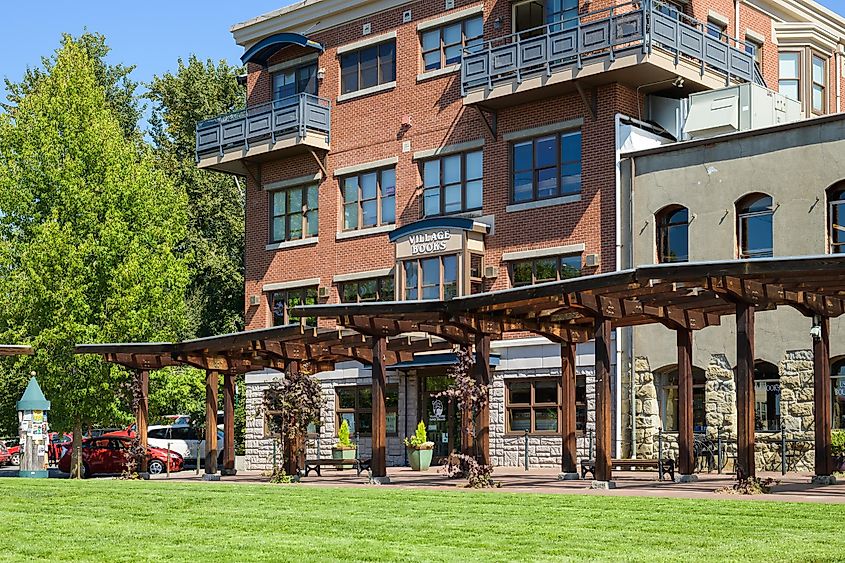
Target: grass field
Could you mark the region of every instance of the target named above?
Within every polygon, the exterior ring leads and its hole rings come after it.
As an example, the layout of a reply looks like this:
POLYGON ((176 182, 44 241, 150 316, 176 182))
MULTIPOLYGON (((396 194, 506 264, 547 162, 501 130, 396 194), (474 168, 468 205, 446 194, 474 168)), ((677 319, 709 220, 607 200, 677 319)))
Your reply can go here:
POLYGON ((845 517, 844 505, 527 494, 418 491, 383 488, 351 489, 196 483, 128 482, 113 480, 83 481, 2 479, 0 485, 0 560, 195 561, 427 560, 431 561, 598 560, 733 560, 798 561, 841 560, 845 555, 845 535, 838 530, 845 517))

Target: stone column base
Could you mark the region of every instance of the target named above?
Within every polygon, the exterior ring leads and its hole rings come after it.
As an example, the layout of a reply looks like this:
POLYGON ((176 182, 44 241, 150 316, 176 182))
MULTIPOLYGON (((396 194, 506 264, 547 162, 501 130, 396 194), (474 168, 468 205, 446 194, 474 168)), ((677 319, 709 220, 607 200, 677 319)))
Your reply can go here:
POLYGON ((389 484, 392 482, 388 476, 383 476, 379 477, 375 476, 368 477, 368 483, 374 485, 378 485, 389 484))
POLYGON ((221 475, 224 476, 234 476, 238 473, 236 469, 229 469, 223 468, 225 469, 221 469, 221 475))
POLYGON ((580 475, 576 472, 562 472, 557 475, 558 480, 564 481, 569 480, 580 480, 580 475))
POLYGON ((831 475, 816 475, 812 477, 811 483, 817 485, 833 485, 837 484, 837 480, 835 476, 831 475))
POLYGON ((202 476, 202 480, 205 481, 220 481, 220 475, 215 473, 216 474, 204 473, 202 476))
POLYGON ((698 481, 698 476, 694 474, 682 475, 684 474, 676 474, 674 479, 676 483, 690 483, 698 481))
POLYGON ((608 490, 615 489, 616 485, 615 481, 601 481, 593 480, 590 485, 590 489, 603 490, 608 490))

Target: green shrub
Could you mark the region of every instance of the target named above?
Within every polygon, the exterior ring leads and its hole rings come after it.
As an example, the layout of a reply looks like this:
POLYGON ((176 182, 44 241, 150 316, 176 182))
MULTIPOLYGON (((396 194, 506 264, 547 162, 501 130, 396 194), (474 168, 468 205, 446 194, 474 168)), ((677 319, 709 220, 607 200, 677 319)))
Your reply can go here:
POLYGON ((351 441, 350 436, 350 431, 349 426, 347 420, 343 420, 343 421, 338 432, 338 440, 336 446, 338 448, 352 448, 354 447, 351 441))
POLYGON ((411 437, 406 437, 403 442, 406 446, 418 449, 431 449, 432 443, 428 442, 426 430, 424 422, 420 421, 416 429, 415 435, 411 437))
POLYGON ((833 430, 831 433, 831 449, 833 455, 841 455, 845 454, 845 430, 833 430))

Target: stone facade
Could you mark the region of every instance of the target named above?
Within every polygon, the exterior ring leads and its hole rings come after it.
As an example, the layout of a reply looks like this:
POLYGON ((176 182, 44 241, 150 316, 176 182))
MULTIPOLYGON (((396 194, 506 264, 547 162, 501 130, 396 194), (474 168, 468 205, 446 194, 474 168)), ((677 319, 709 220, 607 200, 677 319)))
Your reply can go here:
POLYGON ((647 358, 637 357, 634 363, 635 403, 636 429, 636 453, 638 458, 653 458, 657 456, 658 430, 661 426, 654 376, 652 372, 647 358))

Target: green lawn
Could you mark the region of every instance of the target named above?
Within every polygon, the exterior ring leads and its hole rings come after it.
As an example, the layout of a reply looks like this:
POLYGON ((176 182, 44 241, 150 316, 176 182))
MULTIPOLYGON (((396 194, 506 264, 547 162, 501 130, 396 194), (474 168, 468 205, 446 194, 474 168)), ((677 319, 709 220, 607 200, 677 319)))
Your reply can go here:
POLYGON ((427 560, 453 561, 597 559, 638 560, 840 560, 845 557, 844 506, 815 504, 527 494, 421 491, 381 488, 349 489, 197 483, 1 479, 0 484, 0 560, 195 561, 427 560))

